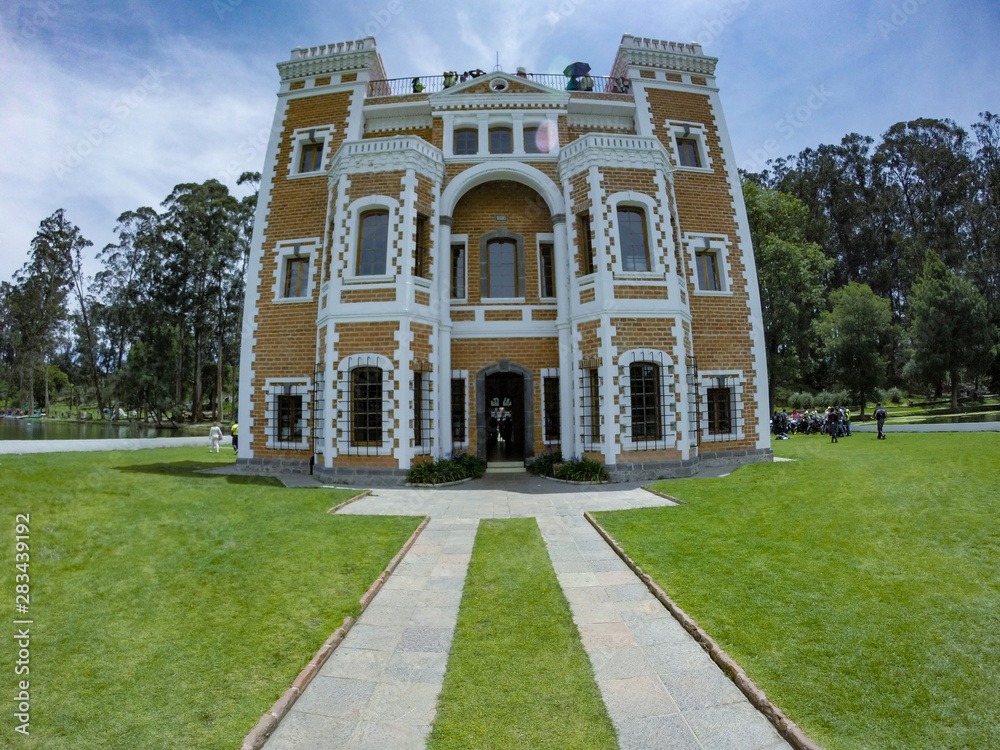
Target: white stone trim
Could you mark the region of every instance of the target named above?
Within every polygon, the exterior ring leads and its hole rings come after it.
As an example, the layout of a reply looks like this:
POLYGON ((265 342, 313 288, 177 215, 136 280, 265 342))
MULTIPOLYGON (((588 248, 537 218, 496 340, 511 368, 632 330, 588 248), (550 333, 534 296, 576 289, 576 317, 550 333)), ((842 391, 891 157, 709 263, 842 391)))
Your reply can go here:
POLYGON ((272 286, 272 301, 278 304, 294 304, 312 301, 317 284, 319 272, 318 264, 321 239, 317 237, 304 238, 279 241, 271 251, 275 258, 274 284, 272 286), (284 294, 287 260, 297 255, 304 256, 308 259, 308 267, 305 292, 302 296, 285 298, 284 294), (296 245, 300 246, 296 253, 296 245))
POLYGON ((697 296, 720 296, 731 297, 733 293, 733 283, 731 273, 731 265, 729 261, 730 241, 728 236, 703 233, 691 233, 685 232, 683 241, 689 264, 692 270, 692 293, 697 296), (697 262, 696 253, 707 250, 716 256, 720 284, 722 288, 718 291, 703 290, 698 287, 697 262), (704 247, 707 239, 709 247, 704 247))
POLYGON ((487 112, 480 111, 445 112, 441 114, 443 129, 442 153, 449 162, 469 162, 480 163, 484 161, 517 158, 529 158, 535 160, 544 160, 558 158, 560 145, 557 113, 537 113, 521 110, 499 110, 487 112), (547 128, 550 138, 548 151, 528 153, 524 147, 524 128, 547 128), (500 127, 510 128, 512 132, 512 152, 495 154, 489 152, 489 130, 500 127), (462 129, 476 130, 478 135, 478 151, 474 154, 455 154, 454 149, 454 132, 462 129))
POLYGON ((306 128, 301 128, 294 130, 291 137, 292 147, 292 155, 288 167, 288 178, 291 179, 321 176, 326 176, 331 160, 330 146, 332 134, 336 132, 336 125, 331 124, 306 128), (300 172, 299 168, 301 155, 303 147, 312 142, 311 137, 322 143, 322 158, 320 168, 309 172, 300 172))
MULTIPOLYGON (((701 438, 703 443, 716 443, 741 440, 745 437, 742 418, 745 377, 743 372, 738 370, 702 370, 698 371, 700 401, 699 405, 701 438), (731 426, 736 428, 729 433, 710 433, 708 421, 708 389, 717 387, 719 377, 735 379, 733 406, 733 412, 730 417, 731 421, 731 426)), ((769 432, 768 428, 761 426, 759 428, 769 432)))
POLYGON ((700 123, 688 122, 668 121, 664 123, 664 128, 670 133, 673 148, 672 159, 676 171, 710 174, 714 172, 712 156, 708 147, 705 126, 700 123), (686 138, 694 141, 697 146, 702 167, 681 166, 679 156, 680 152, 678 142, 678 138, 686 138))
POLYGON ((308 450, 310 446, 308 424, 312 416, 310 395, 313 391, 312 379, 307 377, 292 378, 267 378, 263 390, 266 404, 265 412, 268 416, 266 427, 266 447, 275 450, 308 450), (277 401, 279 395, 301 396, 302 400, 302 412, 297 426, 301 433, 301 439, 297 441, 279 441, 277 437, 278 424, 277 401))
POLYGON ((246 279, 240 353, 241 358, 238 417, 244 438, 240 447, 242 458, 253 458, 254 426, 254 410, 252 398, 256 374, 255 367, 255 348, 257 343, 258 317, 265 280, 261 278, 263 266, 263 246, 268 226, 268 220, 277 161, 281 146, 282 134, 287 113, 287 102, 278 101, 273 120, 263 167, 259 195, 254 217, 254 227, 246 279))
POLYGON ((670 354, 659 350, 645 348, 629 350, 618 356, 619 397, 621 410, 621 420, 619 426, 620 440, 622 451, 664 450, 676 448, 677 415, 674 395, 675 375, 674 361, 670 354), (631 384, 630 365, 646 361, 659 367, 660 415, 660 435, 656 439, 635 441, 631 438, 631 384))
POLYGON ((339 455, 362 455, 391 456, 395 454, 394 447, 396 432, 393 426, 394 414, 393 404, 397 395, 393 383, 394 368, 391 360, 387 356, 371 353, 361 353, 347 356, 340 361, 337 367, 337 391, 336 408, 331 404, 331 415, 336 414, 333 424, 336 437, 337 451, 339 455), (353 392, 351 379, 353 370, 359 367, 379 367, 382 371, 382 444, 378 446, 352 446, 352 434, 353 426, 351 415, 353 392), (342 425, 347 425, 345 430, 340 429, 342 425))
POLYGON ((532 188, 545 200, 550 213, 558 214, 563 212, 562 196, 557 186, 548 175, 536 168, 507 155, 503 157, 495 157, 464 170, 450 180, 441 197, 440 215, 452 216, 457 203, 465 193, 478 185, 497 180, 511 180, 532 188))

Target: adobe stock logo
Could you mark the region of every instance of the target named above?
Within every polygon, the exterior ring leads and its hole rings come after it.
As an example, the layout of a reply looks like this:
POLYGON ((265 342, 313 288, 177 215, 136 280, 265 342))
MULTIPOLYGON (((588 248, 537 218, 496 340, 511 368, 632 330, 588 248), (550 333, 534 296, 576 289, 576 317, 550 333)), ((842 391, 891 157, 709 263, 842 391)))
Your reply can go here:
MULTIPOLYGON (((796 132, 807 124, 814 116, 832 98, 833 94, 824 84, 819 86, 811 86, 809 95, 803 103, 796 107, 792 108, 774 124, 775 131, 781 136, 783 141, 788 141, 796 132)), ((753 148, 748 151, 748 160, 741 166, 745 171, 752 172, 763 170, 770 159, 781 155, 782 148, 781 143, 777 138, 769 138, 762 143, 762 148, 753 148)))

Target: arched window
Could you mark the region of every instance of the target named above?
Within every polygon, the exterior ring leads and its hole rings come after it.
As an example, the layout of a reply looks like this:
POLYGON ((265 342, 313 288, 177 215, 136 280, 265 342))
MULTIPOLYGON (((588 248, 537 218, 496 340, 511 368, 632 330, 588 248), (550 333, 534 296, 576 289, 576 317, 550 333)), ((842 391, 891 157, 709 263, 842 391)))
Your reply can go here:
POLYGON ((351 445, 356 446, 381 446, 383 439, 383 373, 380 367, 357 367, 351 371, 351 445))
POLYGON ((626 272, 644 272, 650 270, 645 214, 641 208, 633 206, 620 206, 617 210, 618 233, 621 246, 621 258, 622 270, 626 272))
POLYGON ((385 275, 387 265, 388 225, 389 213, 384 208, 364 212, 360 219, 356 271, 356 275, 360 276, 377 275, 385 275))

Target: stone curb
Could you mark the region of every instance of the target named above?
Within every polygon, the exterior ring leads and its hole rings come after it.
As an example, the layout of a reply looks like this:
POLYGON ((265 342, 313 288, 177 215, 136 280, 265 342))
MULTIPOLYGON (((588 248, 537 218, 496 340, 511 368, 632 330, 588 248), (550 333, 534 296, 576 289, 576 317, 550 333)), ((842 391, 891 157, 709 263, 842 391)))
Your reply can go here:
POLYGON ((462 479, 448 482, 436 483, 407 483, 403 486, 413 488, 433 488, 458 485, 472 481, 478 477, 467 477, 462 479))
MULTIPOLYGON (((278 699, 244 739, 239 750, 260 750, 299 697, 331 655, 342 642, 357 620, 349 616, 344 618, 344 623, 325 641, 316 654, 302 670, 293 682, 291 687, 278 699)), ((385 569, 362 597, 360 603, 363 612, 430 521, 430 515, 425 518, 385 569)), ((369 490, 341 504, 338 508, 370 493, 369 490)))
POLYGON ((543 475, 532 475, 551 481, 565 484, 576 485, 603 485, 612 484, 612 482, 606 481, 586 481, 566 480, 543 475))
MULTIPOLYGON (((686 505, 686 502, 665 493, 652 489, 647 486, 643 486, 642 489, 661 498, 666 499, 679 505, 686 505)), ((594 521, 590 522, 594 524, 594 521)))
POLYGON ((603 528, 589 512, 584 512, 586 519, 680 624, 701 646, 742 692, 754 707, 763 714, 785 740, 796 750, 824 750, 811 739, 775 705, 734 660, 689 616, 635 563, 603 528))
POLYGON ((344 507, 368 495, 372 494, 372 490, 369 489, 364 491, 333 507, 326 512, 329 514, 334 514, 344 507))

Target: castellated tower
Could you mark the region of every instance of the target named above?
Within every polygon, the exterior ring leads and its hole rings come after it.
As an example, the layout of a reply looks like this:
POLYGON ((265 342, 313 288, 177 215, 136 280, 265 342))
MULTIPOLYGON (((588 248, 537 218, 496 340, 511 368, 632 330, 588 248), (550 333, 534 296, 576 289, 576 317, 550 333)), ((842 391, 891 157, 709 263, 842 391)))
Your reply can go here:
POLYGON ((705 461, 770 461, 766 363, 756 271, 737 170, 714 76, 716 61, 698 47, 625 35, 607 75, 526 73, 387 78, 373 38, 294 51, 279 67, 281 83, 262 179, 247 282, 240 391, 241 464, 263 471, 294 468, 343 484, 400 484, 411 465, 458 451, 480 453, 492 467, 516 467, 549 450, 601 460, 615 480, 691 475, 705 461))

